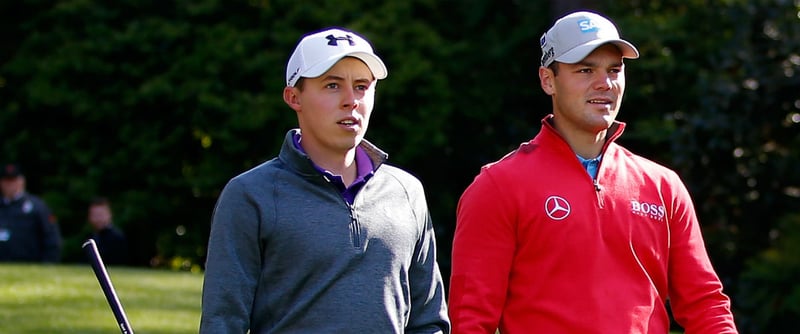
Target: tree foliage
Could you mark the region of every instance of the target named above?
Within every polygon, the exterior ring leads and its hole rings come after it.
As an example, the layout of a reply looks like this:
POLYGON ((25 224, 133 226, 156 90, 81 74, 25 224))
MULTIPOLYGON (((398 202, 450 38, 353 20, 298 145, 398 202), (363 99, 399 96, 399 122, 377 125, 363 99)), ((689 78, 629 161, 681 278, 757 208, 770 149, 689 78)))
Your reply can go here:
POLYGON ((800 287, 797 283, 800 276, 800 258, 796 255, 800 253, 800 214, 795 213, 781 217, 775 230, 771 235, 770 247, 762 251, 758 255, 747 260, 747 270, 742 273, 739 292, 735 295, 740 311, 739 326, 743 332, 760 333, 781 333, 795 324, 797 317, 800 312, 800 287))
MULTIPOLYGON (((633 130, 625 140, 638 151, 676 169, 686 182, 693 196, 712 260, 733 300, 739 324, 752 323, 751 308, 739 308, 740 302, 752 302, 752 296, 740 294, 740 275, 759 269, 751 259, 771 245, 774 238, 785 231, 778 228, 778 219, 789 213, 796 213, 800 203, 800 175, 795 171, 800 163, 800 94, 800 33, 799 2, 779 1, 687 1, 678 6, 661 2, 643 2, 640 9, 626 8, 634 14, 625 18, 622 24, 631 24, 628 37, 639 42, 642 59, 630 62, 629 91, 622 117, 631 120, 633 130)), ((778 326, 766 331, 763 323, 741 329, 745 333, 773 333, 778 326)), ((783 284, 795 285, 799 276, 780 276, 783 284)), ((800 315, 796 309, 781 309, 784 315, 800 315)), ((762 307, 759 312, 772 312, 770 307, 762 307)), ((782 291, 779 285, 765 290, 782 291)), ((772 250, 783 253, 789 249, 772 250)), ((798 303, 800 298, 788 297, 798 303)))
MULTIPOLYGON (((303 33, 329 26, 340 26, 364 33, 388 65, 389 77, 378 84, 376 107, 367 137, 388 152, 392 163, 417 174, 425 185, 439 239, 439 261, 447 276, 457 200, 482 165, 497 159, 537 133, 540 119, 550 111, 550 101, 538 86, 539 38, 560 11, 580 7, 597 10, 613 18, 624 37, 638 45, 642 58, 626 61, 628 88, 619 119, 630 124, 620 142, 632 150, 675 169, 684 178, 694 198, 712 259, 735 302, 759 300, 738 289, 744 272, 750 281, 759 273, 781 269, 756 265, 764 251, 784 253, 790 250, 773 245, 777 235, 788 232, 774 218, 796 213, 800 199, 799 149, 800 128, 800 4, 786 0, 590 1, 545 2, 472 0, 319 1, 118 1, 111 3, 89 0, 53 1, 27 0, 0 3, 0 124, 2 160, 18 160, 26 167, 30 191, 42 194, 60 218, 67 262, 81 260, 80 245, 87 232, 85 213, 87 201, 96 194, 112 198, 117 222, 133 240, 136 264, 185 268, 202 267, 210 217, 217 195, 229 178, 275 155, 285 132, 296 124, 295 115, 281 100, 287 57, 303 33)), ((742 305, 742 319, 749 319, 751 309, 742 305)), ((791 285, 798 277, 776 276, 791 285)))

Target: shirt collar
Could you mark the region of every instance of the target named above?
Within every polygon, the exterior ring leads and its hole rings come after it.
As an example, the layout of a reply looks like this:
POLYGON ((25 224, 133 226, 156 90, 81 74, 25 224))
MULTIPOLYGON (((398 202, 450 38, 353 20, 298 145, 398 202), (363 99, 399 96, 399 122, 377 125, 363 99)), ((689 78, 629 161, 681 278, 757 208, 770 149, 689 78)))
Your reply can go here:
MULTIPOLYGON (((372 173, 374 168, 373 163, 366 151, 361 147, 357 145, 356 150, 355 160, 357 167, 357 174, 354 183, 357 183, 365 178, 372 173)), ((316 170, 331 178, 337 179, 341 181, 341 176, 332 173, 322 168, 312 161, 312 164, 316 170)), ((307 154, 300 144, 301 135, 298 131, 292 137, 294 146, 303 154, 307 154)))

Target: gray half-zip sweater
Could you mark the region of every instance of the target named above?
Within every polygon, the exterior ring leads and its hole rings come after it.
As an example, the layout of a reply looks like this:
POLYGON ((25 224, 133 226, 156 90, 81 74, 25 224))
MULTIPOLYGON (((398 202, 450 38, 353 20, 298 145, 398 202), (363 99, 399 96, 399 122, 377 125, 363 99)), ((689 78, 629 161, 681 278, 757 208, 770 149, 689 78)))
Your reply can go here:
POLYGON ((348 204, 335 186, 326 181, 310 160, 291 143, 295 129, 287 133, 279 156, 231 179, 222 191, 213 213, 202 299, 201 333, 284 333, 449 333, 450 327, 445 301, 443 283, 436 260, 435 236, 422 185, 413 175, 385 163, 386 154, 365 140, 360 145, 371 156, 375 172, 356 196, 353 205, 348 204))

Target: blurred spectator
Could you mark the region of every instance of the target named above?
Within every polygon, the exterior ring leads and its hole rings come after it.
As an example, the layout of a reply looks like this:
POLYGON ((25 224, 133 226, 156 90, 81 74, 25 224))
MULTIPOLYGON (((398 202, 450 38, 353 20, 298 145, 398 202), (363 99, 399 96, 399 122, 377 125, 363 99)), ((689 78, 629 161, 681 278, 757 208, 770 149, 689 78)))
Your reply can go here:
POLYGON ((14 163, 0 164, 0 187, 2 191, 2 201, 0 201, 0 262, 59 262, 61 254, 61 238, 56 218, 44 202, 38 197, 26 192, 26 179, 20 166, 14 163))
POLYGON ((104 264, 111 265, 125 265, 128 261, 128 247, 126 238, 124 234, 120 229, 113 225, 113 215, 110 201, 106 198, 102 197, 97 197, 90 202, 88 207, 87 220, 93 231, 91 237, 96 243, 104 264))

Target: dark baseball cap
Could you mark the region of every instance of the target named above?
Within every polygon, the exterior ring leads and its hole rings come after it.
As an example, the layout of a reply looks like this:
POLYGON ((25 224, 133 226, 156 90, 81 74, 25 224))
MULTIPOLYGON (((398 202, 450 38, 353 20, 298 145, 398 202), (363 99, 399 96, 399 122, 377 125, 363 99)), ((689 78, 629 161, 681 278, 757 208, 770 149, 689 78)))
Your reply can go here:
POLYGON ((14 178, 20 176, 24 175, 23 174, 22 170, 19 164, 13 163, 6 163, 2 165, 2 169, 0 172, 0 178, 14 178))

